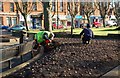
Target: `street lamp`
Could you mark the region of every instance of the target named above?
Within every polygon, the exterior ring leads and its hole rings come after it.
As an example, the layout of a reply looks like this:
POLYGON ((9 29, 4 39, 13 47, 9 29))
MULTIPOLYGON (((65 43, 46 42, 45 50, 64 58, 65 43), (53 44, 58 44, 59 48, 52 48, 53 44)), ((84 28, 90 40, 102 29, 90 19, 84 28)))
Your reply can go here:
POLYGON ((58 28, 58 23, 59 19, 58 12, 58 0, 57 1, 57 30, 58 28))

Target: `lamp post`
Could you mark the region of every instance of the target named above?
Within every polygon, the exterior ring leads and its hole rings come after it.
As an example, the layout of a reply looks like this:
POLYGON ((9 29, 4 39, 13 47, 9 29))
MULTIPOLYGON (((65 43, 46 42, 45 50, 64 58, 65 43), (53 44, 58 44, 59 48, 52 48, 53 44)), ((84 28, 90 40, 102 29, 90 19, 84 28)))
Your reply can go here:
POLYGON ((16 14, 17 20, 17 24, 19 24, 19 13, 17 8, 16 10, 16 14))
POLYGON ((58 0, 57 1, 57 30, 58 28, 58 22, 59 24, 58 20, 59 22, 58 10, 58 0))

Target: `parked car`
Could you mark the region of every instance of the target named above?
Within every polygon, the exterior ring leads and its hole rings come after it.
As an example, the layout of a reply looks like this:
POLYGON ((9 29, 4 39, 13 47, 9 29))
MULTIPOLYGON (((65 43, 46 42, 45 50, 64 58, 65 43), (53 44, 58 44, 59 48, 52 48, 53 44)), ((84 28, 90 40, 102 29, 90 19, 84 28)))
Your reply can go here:
POLYGON ((14 31, 21 30, 25 30, 26 28, 26 27, 20 24, 19 24, 17 25, 16 25, 12 27, 8 28, 8 31, 14 31))
POLYGON ((34 25, 36 26, 31 26, 32 29, 42 29, 42 26, 40 25, 34 25))
MULTIPOLYGON (((63 27, 63 25, 58 25, 58 29, 64 28, 63 27)), ((53 28, 56 29, 57 29, 57 25, 55 24, 53 24, 53 28)))
POLYGON ((105 22, 106 26, 117 26, 117 23, 115 21, 111 20, 105 22))
POLYGON ((97 28, 101 26, 101 23, 99 22, 95 22, 93 23, 94 27, 96 27, 97 28))
POLYGON ((0 29, 6 29, 6 31, 9 27, 10 26, 0 25, 0 29))

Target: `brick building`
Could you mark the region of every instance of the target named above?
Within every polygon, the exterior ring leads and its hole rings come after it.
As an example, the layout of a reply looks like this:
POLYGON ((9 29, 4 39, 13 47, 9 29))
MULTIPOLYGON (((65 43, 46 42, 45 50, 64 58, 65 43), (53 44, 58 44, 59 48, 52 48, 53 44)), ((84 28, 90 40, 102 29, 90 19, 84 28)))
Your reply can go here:
MULTIPOLYGON (((17 15, 16 7, 14 3, 12 2, 0 2, 0 25, 3 25, 12 26, 19 23, 22 24, 24 24, 24 20, 23 17, 19 12, 17 15)), ((30 26, 43 26, 43 19, 41 19, 41 15, 43 14, 43 10, 42 3, 40 2, 36 2, 36 4, 33 9, 33 11, 29 14, 27 18, 28 24, 30 26)), ((57 21, 57 16, 59 20, 60 21, 62 21, 60 22, 65 23, 66 19, 66 13, 67 15, 66 11, 67 9, 66 5, 67 6, 65 2, 58 2, 58 6, 57 6, 57 2, 56 2, 52 4, 52 9, 54 13, 54 9, 56 11, 54 16, 53 17, 53 21, 57 22, 55 21, 57 21), (58 10, 57 8, 58 7, 58 10)))
MULTIPOLYGON (((12 26, 19 23, 22 24, 24 24, 24 20, 21 14, 19 12, 17 15, 16 7, 14 3, 12 2, 0 2, 0 25, 3 25, 12 26)), ((52 14, 53 14, 55 10, 55 14, 52 18, 52 22, 57 24, 57 21, 60 25, 61 24, 65 26, 67 25, 67 23, 71 22, 69 18, 66 18, 70 16, 69 15, 67 8, 67 2, 63 1, 58 2, 58 3, 55 1, 53 1, 52 4, 52 12, 53 10, 52 14)), ((41 20, 41 16, 43 13, 43 7, 41 2, 36 2, 36 4, 33 9, 33 11, 29 14, 27 18, 29 28, 30 27, 38 27, 36 26, 40 27, 40 25, 43 29, 44 28, 43 25, 44 27, 43 23, 44 25, 43 21, 44 22, 42 18, 41 20)), ((80 19, 83 18, 82 11, 83 8, 79 7, 78 10, 80 11, 76 17, 75 17, 76 19, 79 23, 80 24, 82 20, 80 19)), ((99 17, 100 16, 99 11, 100 10, 94 10, 96 11, 92 14, 97 17, 99 17)), ((94 8, 94 3, 93 6, 94 8)))
POLYGON ((5 25, 13 25, 17 23, 17 18, 15 8, 14 3, 8 2, 0 2, 0 24, 5 25))

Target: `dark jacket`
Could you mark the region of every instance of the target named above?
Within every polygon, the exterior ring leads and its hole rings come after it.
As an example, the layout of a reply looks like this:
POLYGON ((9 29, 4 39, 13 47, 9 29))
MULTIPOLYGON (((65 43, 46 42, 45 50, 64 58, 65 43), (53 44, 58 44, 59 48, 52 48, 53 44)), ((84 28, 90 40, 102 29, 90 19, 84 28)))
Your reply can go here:
POLYGON ((80 34, 80 38, 82 34, 85 38, 93 38, 94 36, 94 35, 92 30, 88 28, 84 28, 80 34))

